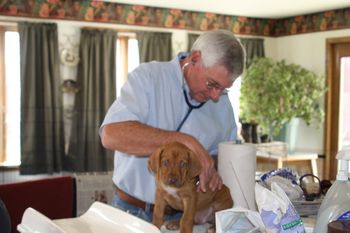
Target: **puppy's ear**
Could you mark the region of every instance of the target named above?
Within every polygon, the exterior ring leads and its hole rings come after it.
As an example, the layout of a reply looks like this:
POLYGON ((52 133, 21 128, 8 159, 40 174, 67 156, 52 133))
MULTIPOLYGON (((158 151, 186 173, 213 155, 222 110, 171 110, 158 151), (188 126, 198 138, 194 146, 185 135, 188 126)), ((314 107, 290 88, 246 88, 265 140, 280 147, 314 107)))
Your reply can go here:
POLYGON ((188 151, 188 156, 190 157, 190 161, 189 176, 192 178, 198 176, 200 173, 202 168, 199 160, 197 156, 192 151, 188 151))
POLYGON ((151 154, 148 160, 148 167, 150 171, 154 174, 156 174, 158 171, 160 165, 160 161, 161 155, 163 151, 163 148, 158 148, 151 154))

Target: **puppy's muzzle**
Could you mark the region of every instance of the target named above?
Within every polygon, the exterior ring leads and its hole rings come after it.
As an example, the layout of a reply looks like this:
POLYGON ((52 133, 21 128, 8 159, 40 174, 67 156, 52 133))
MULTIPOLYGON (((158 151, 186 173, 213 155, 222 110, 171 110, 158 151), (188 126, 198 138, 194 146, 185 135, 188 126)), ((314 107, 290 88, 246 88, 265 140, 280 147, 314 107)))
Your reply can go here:
POLYGON ((168 183, 167 181, 168 185, 175 185, 178 181, 179 180, 175 177, 169 177, 168 179, 168 183))
POLYGON ((181 187, 182 185, 181 179, 176 175, 172 173, 170 174, 166 177, 165 178, 163 182, 167 185, 175 187, 181 187))

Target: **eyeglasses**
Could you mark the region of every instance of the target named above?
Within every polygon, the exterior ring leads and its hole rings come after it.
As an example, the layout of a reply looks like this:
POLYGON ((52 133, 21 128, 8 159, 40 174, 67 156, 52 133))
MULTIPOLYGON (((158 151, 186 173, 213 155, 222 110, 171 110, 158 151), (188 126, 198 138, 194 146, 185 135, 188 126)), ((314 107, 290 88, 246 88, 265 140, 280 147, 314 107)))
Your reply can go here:
POLYGON ((207 85, 208 90, 213 90, 220 91, 220 94, 223 95, 227 94, 229 91, 228 89, 224 88, 217 82, 208 78, 206 82, 206 87, 207 85))

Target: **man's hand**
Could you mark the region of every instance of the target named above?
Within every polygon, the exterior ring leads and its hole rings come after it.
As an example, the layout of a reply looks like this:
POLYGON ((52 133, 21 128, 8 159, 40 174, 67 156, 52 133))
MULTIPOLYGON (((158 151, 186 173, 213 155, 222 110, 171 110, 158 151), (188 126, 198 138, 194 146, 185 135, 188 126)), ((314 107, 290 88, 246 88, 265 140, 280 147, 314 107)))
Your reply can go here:
POLYGON ((222 179, 218 173, 215 168, 215 160, 209 154, 206 150, 197 140, 193 138, 188 138, 191 140, 187 140, 183 142, 186 145, 193 151, 198 158, 201 164, 202 169, 200 174, 199 177, 199 185, 197 189, 197 191, 199 191, 206 192, 208 188, 213 191, 221 189, 223 184, 222 179))
POLYGON ((216 170, 214 165, 214 161, 210 158, 212 160, 207 166, 203 166, 203 162, 202 165, 202 171, 199 177, 199 185, 197 191, 207 192, 207 188, 208 188, 213 191, 220 190, 222 187, 222 183, 223 185, 222 179, 216 170))

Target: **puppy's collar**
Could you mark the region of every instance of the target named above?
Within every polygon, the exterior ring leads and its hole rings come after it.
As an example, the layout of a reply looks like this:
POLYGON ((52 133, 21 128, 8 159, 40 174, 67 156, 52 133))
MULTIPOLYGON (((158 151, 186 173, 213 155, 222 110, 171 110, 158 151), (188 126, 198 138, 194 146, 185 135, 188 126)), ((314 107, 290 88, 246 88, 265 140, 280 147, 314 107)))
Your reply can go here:
POLYGON ((195 176, 197 177, 194 177, 195 185, 198 186, 199 186, 199 176, 195 176))

